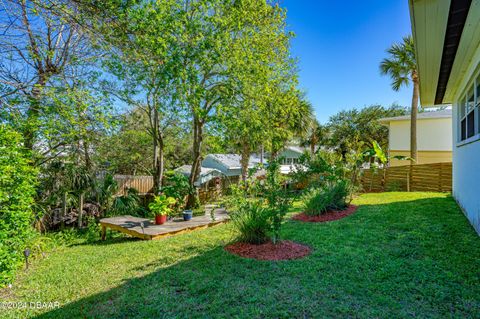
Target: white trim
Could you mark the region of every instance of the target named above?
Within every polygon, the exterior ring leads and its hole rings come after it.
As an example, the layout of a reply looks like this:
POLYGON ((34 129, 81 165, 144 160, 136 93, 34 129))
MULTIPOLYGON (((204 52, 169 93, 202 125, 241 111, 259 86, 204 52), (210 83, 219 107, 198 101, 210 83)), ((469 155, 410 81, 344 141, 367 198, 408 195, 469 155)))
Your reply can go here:
POLYGON ((456 147, 460 147, 466 145, 466 144, 470 144, 479 140, 480 140, 480 133, 477 133, 477 134, 473 136, 462 141, 456 143, 456 147))

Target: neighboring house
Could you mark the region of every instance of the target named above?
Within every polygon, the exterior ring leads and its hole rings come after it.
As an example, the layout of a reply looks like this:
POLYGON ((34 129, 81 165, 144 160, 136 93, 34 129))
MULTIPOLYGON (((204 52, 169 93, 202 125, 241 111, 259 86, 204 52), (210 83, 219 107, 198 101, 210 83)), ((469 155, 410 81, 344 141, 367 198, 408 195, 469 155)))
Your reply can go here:
MULTIPOLYGON (((200 175, 196 182, 195 181, 195 186, 199 187, 203 185, 207 185, 209 181, 210 181, 218 177, 222 177, 223 176, 222 172, 218 170, 213 168, 209 168, 201 167, 200 175)), ((190 176, 192 166, 190 165, 184 165, 174 170, 188 177, 190 176)))
MULTIPOLYGON (((447 162, 452 162, 452 109, 444 109, 446 110, 419 113, 417 120, 417 159, 416 164, 421 164, 447 162)), ((410 115, 394 117, 380 119, 380 121, 389 127, 389 149, 388 151, 390 156, 410 156, 410 115)), ((410 165, 409 161, 395 159, 391 159, 390 166, 395 166, 410 165)))
POLYGON ((296 164, 299 162, 299 158, 302 156, 306 149, 302 147, 298 146, 286 146, 278 155, 279 158, 283 158, 281 164, 283 165, 287 165, 296 164))
MULTIPOLYGON (((222 174, 228 177, 239 177, 242 173, 240 161, 241 160, 241 156, 237 154, 208 154, 202 162, 202 167, 206 168, 210 168, 219 170, 222 174)), ((260 158, 255 155, 252 155, 249 160, 248 169, 252 168, 261 163, 260 158)))
POLYGON ((480 0, 409 0, 413 35, 415 43, 420 83, 420 96, 421 104, 425 107, 447 104, 453 104, 453 195, 478 233, 480 232, 480 96, 480 0))
POLYGON ((295 165, 299 163, 299 159, 305 151, 306 149, 302 147, 298 146, 286 146, 280 153, 279 151, 278 157, 281 158, 281 162, 280 171, 281 173, 286 175, 292 172, 294 172, 297 166, 295 165))

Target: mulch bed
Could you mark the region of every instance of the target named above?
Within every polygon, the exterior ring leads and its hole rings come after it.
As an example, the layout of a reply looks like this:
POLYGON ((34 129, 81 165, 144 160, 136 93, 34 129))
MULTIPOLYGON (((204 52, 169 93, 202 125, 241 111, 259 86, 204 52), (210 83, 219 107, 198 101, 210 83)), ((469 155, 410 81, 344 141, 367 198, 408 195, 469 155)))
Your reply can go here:
POLYGON ((260 260, 285 260, 302 258, 310 254, 311 250, 308 246, 297 243, 288 240, 284 240, 274 244, 271 242, 257 245, 239 242, 226 246, 225 250, 231 253, 242 257, 260 260))
POLYGON ((317 216, 309 216, 304 213, 300 213, 296 215, 295 215, 291 218, 294 220, 305 222, 326 222, 341 219, 348 216, 352 214, 357 210, 358 206, 353 205, 349 205, 346 209, 337 211, 335 210, 328 211, 324 214, 317 216))

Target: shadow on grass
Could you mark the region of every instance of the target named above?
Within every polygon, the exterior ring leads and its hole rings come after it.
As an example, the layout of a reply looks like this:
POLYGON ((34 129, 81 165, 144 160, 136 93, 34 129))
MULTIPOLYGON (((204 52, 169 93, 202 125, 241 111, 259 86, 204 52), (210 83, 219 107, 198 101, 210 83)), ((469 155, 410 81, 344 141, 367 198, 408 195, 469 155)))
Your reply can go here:
POLYGON ((276 262, 256 261, 232 256, 220 246, 164 268, 166 261, 162 258, 131 270, 141 272, 152 270, 146 275, 127 279, 115 288, 83 298, 41 315, 35 318, 155 318, 234 317, 247 318, 266 317, 270 318, 319 317, 443 317, 447 316, 476 317, 480 315, 480 279, 477 272, 480 267, 480 241, 450 196, 383 204, 362 204, 355 214, 334 222, 316 224, 287 221, 283 233, 285 238, 308 244, 314 248, 312 255, 300 260, 276 262))

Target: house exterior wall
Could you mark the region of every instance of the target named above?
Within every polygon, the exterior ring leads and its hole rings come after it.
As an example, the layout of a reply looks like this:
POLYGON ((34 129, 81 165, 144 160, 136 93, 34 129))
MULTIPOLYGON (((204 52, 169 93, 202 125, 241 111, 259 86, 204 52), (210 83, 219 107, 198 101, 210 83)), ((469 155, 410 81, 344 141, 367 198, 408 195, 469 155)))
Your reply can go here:
MULTIPOLYGON (((452 151, 452 118, 441 118, 439 119, 423 119, 417 121, 417 151, 452 151)), ((404 121, 391 121, 389 127, 389 149, 392 151, 410 151, 410 123, 409 119, 404 121)))
MULTIPOLYGON (((416 164, 425 164, 447 162, 452 162, 452 151, 417 151, 417 160, 416 164)), ((389 156, 401 156, 410 157, 410 151, 389 150, 389 156)), ((405 160, 391 159, 390 162, 390 166, 399 166, 408 165, 411 163, 405 160)))
MULTIPOLYGON (((458 88, 453 110, 453 195, 457 202, 476 231, 480 234, 480 126, 480 121, 478 109, 476 110, 475 129, 476 135, 461 142, 460 113, 461 102, 464 98, 465 88, 471 88, 474 70, 469 70, 468 77, 461 82, 462 86, 458 88)), ((476 89, 475 97, 477 108, 480 102, 480 93, 476 89)), ((477 83, 480 83, 480 70, 477 70, 476 75, 477 83)), ((480 58, 480 49, 478 47, 476 56, 480 58)), ((477 65, 471 65, 470 68, 475 68, 477 65)))

